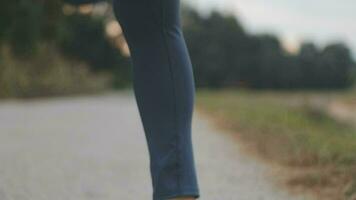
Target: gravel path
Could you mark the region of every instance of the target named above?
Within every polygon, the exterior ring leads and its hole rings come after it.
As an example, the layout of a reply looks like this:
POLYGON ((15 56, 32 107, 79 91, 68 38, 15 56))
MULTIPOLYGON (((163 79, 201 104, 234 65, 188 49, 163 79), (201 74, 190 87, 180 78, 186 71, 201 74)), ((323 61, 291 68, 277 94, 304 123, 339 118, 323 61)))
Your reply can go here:
MULTIPOLYGON (((0 200, 149 200, 151 196, 151 188, 148 169, 148 154, 142 128, 134 99, 130 91, 102 96, 61 98, 26 101, 6 101, 0 102, 0 200)), ((239 150, 237 144, 226 134, 222 134, 195 112, 193 138, 201 189, 202 200, 293 200, 298 198, 292 198, 269 182, 266 167, 259 162, 242 154, 239 150)))

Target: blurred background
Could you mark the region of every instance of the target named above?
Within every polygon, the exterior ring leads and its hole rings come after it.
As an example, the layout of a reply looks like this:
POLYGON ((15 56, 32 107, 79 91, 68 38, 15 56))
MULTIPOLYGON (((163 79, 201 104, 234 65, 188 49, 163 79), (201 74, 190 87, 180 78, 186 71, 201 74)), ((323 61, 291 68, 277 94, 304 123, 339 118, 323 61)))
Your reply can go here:
MULTIPOLYGON (((197 93, 197 108, 220 128, 234 132, 243 144, 248 144, 250 151, 276 164, 288 168, 288 177, 285 182, 292 188, 298 188, 319 195, 324 195, 322 199, 356 199, 356 91, 355 87, 356 75, 356 27, 353 23, 356 19, 356 2, 351 0, 334 1, 330 0, 299 1, 263 0, 184 0, 182 7, 182 26, 193 64, 197 93)), ((11 115, 23 104, 10 105, 20 99, 22 103, 37 101, 32 98, 40 97, 57 97, 62 95, 110 93, 114 90, 123 91, 131 90, 132 86, 131 76, 130 53, 120 27, 113 14, 110 2, 73 6, 58 0, 1 0, 0 5, 0 96, 0 115, 4 125, 9 115, 16 121, 21 115, 11 115)), ((12 130, 23 128, 22 135, 31 132, 21 123, 13 123, 11 128, 0 128, 4 142, 12 130)), ((26 118, 21 117, 22 122, 29 123, 27 119, 35 117, 29 113, 26 118)), ((40 110, 48 105, 35 104, 40 110)), ((63 123, 58 127, 62 128, 69 124, 63 123)), ((39 114, 38 119, 46 116, 39 114)), ((17 140, 11 139, 14 145, 17 140)))

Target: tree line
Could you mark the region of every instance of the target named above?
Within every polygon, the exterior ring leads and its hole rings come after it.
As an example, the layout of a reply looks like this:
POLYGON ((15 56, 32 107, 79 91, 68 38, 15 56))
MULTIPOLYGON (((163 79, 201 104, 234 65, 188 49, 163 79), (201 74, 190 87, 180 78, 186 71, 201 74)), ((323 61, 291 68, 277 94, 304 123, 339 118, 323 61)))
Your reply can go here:
MULTIPOLYGON (((349 48, 343 43, 330 44, 323 48, 318 48, 314 43, 303 43, 298 54, 292 54, 283 49, 281 43, 276 36, 269 34, 253 35, 246 32, 236 17, 228 16, 215 12, 207 17, 202 17, 197 11, 185 7, 182 14, 183 18, 183 30, 192 60, 197 87, 221 87, 230 86, 256 88, 343 88, 350 87, 354 81, 355 63, 352 58, 349 48)), ((128 85, 131 81, 131 68, 129 59, 122 55, 115 45, 108 38, 105 33, 105 26, 106 20, 110 13, 101 16, 84 14, 76 12, 70 14, 63 12, 63 2, 59 0, 3 0, 0 4, 0 46, 8 46, 18 59, 27 59, 37 52, 38 46, 49 45, 58 50, 65 58, 78 60, 86 62, 94 73, 105 72, 113 74, 116 86, 128 85)))
POLYGON ((354 82, 354 78, 355 63, 351 55, 349 48, 343 43, 335 43, 326 45, 324 48, 319 48, 314 44, 310 42, 304 42, 301 46, 298 54, 292 54, 288 52, 282 47, 281 43, 275 35, 267 34, 254 35, 247 33, 237 19, 232 16, 225 16, 217 12, 213 12, 209 17, 202 17, 195 11, 187 8, 184 14, 184 30, 187 41, 193 62, 198 86, 214 87, 233 86, 238 86, 254 88, 273 88, 282 89, 305 88, 343 88, 351 86, 354 82))

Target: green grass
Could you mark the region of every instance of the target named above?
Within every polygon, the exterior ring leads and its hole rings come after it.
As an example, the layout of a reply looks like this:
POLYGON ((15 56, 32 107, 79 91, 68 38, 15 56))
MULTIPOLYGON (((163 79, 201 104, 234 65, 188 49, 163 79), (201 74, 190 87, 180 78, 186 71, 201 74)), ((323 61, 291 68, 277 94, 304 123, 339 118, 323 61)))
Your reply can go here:
POLYGON ((356 163, 356 157, 354 153, 356 150, 356 130, 349 125, 335 121, 329 116, 307 104, 307 95, 300 94, 296 95, 292 93, 264 92, 240 91, 225 90, 221 91, 202 91, 198 92, 198 102, 199 106, 209 113, 213 113, 218 118, 223 118, 224 125, 229 127, 248 137, 257 136, 268 139, 275 137, 285 139, 283 146, 278 148, 286 150, 296 156, 301 152, 308 152, 313 155, 317 162, 335 162, 348 164, 349 163, 356 163))
MULTIPOLYGON (((318 106, 310 100, 317 98, 323 100, 336 97, 348 99, 352 96, 349 92, 317 92, 313 91, 305 92, 301 91, 291 92, 257 91, 224 89, 219 91, 207 90, 199 90, 197 94, 197 104, 199 109, 206 114, 220 126, 236 133, 258 153, 269 160, 289 166, 307 167, 314 166, 334 166, 342 171, 343 182, 348 182, 355 173, 356 163, 356 131, 351 125, 334 120, 323 111, 323 102, 318 106)), ((309 176, 314 178, 315 174, 309 176)), ((329 175, 324 173, 325 176, 329 175)))

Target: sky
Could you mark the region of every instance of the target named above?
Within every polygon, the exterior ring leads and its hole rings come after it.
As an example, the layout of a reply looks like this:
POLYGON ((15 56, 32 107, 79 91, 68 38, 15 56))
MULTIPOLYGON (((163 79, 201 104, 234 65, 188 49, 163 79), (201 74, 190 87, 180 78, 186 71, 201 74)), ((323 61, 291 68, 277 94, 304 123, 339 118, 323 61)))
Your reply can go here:
POLYGON ((237 16, 248 32, 255 33, 270 33, 277 34, 283 43, 285 47, 292 51, 297 49, 301 41, 314 41, 318 46, 322 47, 328 43, 341 41, 347 44, 352 51, 354 58, 356 58, 356 0, 267 0, 182 0, 204 13, 214 10, 218 10, 226 13, 230 13, 237 16))

